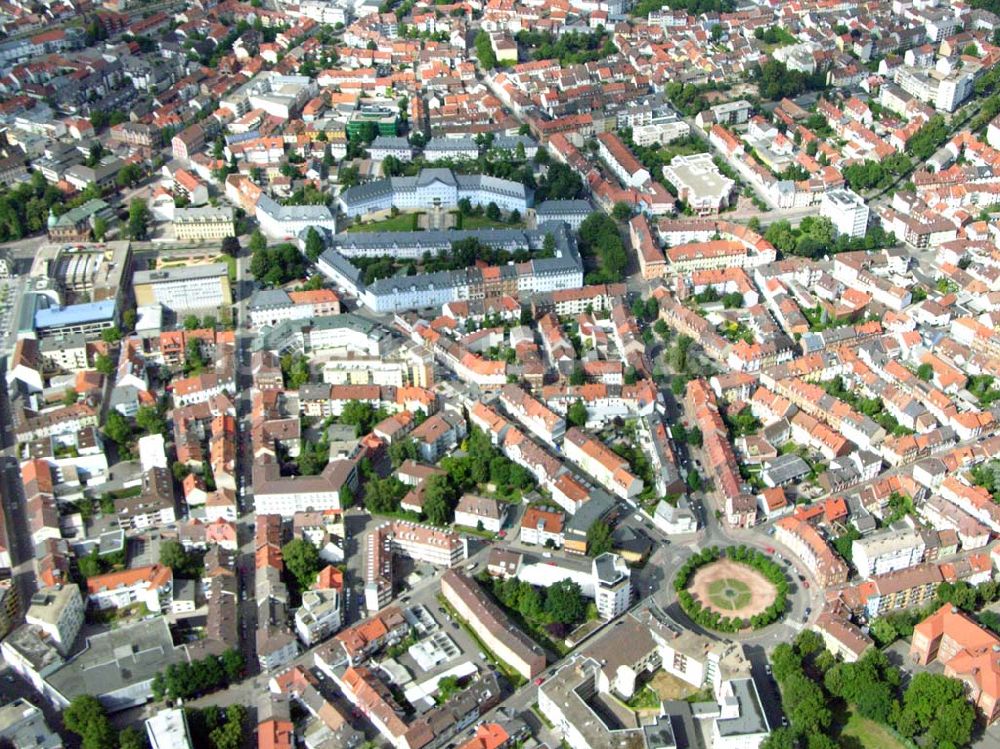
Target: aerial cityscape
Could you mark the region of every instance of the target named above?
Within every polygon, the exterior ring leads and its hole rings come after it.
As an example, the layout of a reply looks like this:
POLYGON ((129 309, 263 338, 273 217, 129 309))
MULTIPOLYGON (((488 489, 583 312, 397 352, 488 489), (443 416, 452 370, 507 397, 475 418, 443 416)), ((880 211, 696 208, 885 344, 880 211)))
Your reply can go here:
POLYGON ((28 749, 1000 749, 1000 0, 39 0, 0 0, 0 645, 0 748, 28 749))

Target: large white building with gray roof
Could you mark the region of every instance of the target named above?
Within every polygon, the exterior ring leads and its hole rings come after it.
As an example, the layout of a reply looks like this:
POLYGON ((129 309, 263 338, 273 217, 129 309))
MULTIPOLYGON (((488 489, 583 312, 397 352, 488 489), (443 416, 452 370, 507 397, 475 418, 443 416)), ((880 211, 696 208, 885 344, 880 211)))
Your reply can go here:
POLYGON ((333 211, 325 205, 311 205, 289 206, 282 205, 267 195, 261 195, 256 206, 256 216, 262 232, 271 239, 291 240, 311 227, 336 232, 336 217, 333 211))
POLYGON ((394 312, 440 306, 449 302, 484 298, 499 288, 514 290, 519 294, 529 294, 583 286, 583 263, 574 239, 567 230, 567 225, 561 222, 544 224, 535 230, 497 230, 430 232, 392 232, 336 235, 327 239, 328 249, 319 257, 318 268, 339 288, 356 297, 368 308, 377 312, 394 312), (511 250, 524 249, 539 255, 549 235, 554 239, 555 249, 552 256, 534 258, 525 262, 508 264, 489 269, 469 268, 379 279, 369 284, 364 283, 363 274, 350 261, 349 257, 374 257, 419 258, 426 252, 436 254, 451 247, 453 242, 472 237, 493 248, 511 250))
POLYGON ((388 210, 394 206, 401 210, 412 210, 457 207, 460 200, 467 199, 474 205, 485 206, 492 202, 505 211, 516 210, 523 214, 531 204, 531 191, 523 183, 482 175, 470 175, 456 174, 448 169, 422 169, 415 177, 392 177, 347 188, 338 198, 339 209, 350 218, 378 211, 388 210))

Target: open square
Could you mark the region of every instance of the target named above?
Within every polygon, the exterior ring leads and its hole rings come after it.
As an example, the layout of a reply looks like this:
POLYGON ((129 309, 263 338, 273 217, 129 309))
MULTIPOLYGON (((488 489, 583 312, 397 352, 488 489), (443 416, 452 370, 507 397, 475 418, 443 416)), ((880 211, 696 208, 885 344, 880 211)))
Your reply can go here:
POLYGON ((733 611, 740 609, 748 605, 752 598, 749 587, 739 579, 733 578, 727 578, 722 580, 717 580, 710 584, 708 590, 709 600, 718 608, 733 611))
POLYGON ((717 612, 722 616, 748 619, 766 610, 776 600, 777 592, 775 585, 766 579, 763 574, 746 564, 723 557, 696 570, 688 587, 689 592, 702 607, 717 612))

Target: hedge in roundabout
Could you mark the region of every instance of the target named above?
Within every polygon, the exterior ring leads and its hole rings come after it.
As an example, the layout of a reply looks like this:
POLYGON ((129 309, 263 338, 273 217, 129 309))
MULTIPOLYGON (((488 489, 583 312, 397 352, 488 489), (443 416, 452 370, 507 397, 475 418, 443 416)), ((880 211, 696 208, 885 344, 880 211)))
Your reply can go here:
POLYGON ((674 582, 674 586, 681 607, 692 621, 702 627, 723 632, 735 633, 748 628, 756 630, 766 626, 780 619, 786 611, 787 601, 788 581, 781 567, 767 556, 755 549, 740 545, 720 549, 714 546, 703 550, 686 561, 677 572, 674 582), (745 565, 756 571, 775 587, 774 600, 762 611, 748 618, 726 616, 696 600, 688 588, 697 570, 718 561, 723 557, 729 561, 745 565))

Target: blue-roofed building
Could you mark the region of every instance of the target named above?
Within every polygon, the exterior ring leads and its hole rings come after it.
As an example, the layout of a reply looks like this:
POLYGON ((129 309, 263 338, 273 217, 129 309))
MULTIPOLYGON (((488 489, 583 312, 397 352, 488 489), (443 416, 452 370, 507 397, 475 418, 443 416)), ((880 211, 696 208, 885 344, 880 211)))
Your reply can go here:
POLYGON ((41 339, 72 334, 83 334, 89 341, 100 337, 102 331, 115 326, 117 313, 116 301, 112 300, 101 301, 58 307, 39 308, 35 310, 34 323, 37 336, 41 339))

